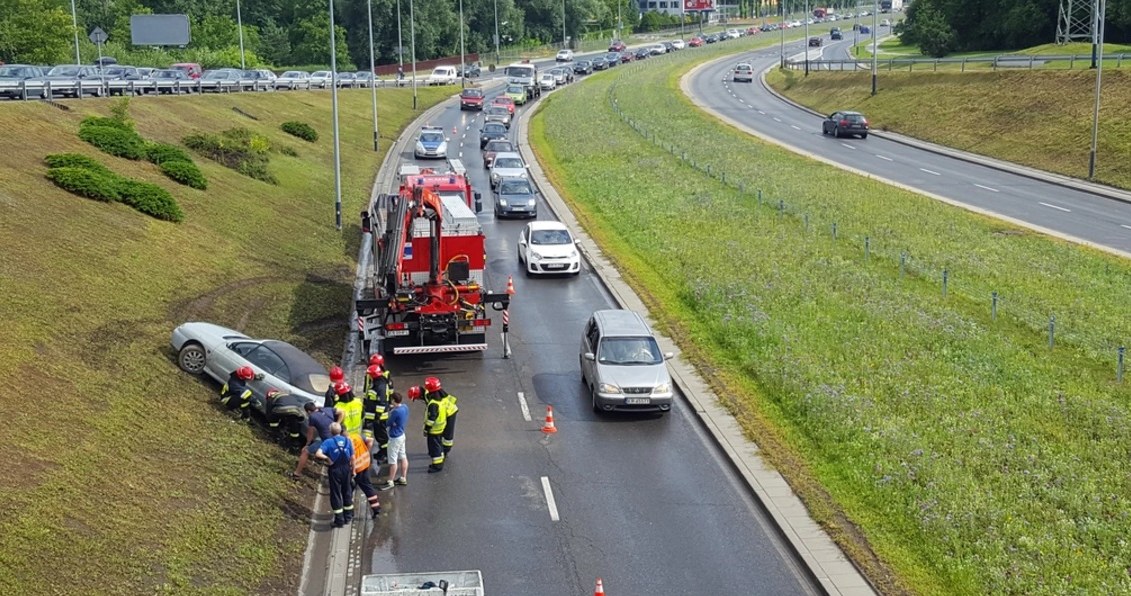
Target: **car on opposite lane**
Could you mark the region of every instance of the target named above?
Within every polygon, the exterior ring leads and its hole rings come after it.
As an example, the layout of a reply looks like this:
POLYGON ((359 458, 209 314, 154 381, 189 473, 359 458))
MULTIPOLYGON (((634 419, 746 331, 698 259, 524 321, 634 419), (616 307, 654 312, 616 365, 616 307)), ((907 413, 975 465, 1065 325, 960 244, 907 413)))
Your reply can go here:
POLYGON ((841 111, 833 113, 826 117, 822 124, 822 134, 830 134, 837 138, 847 135, 850 136, 858 135, 863 139, 867 139, 869 128, 869 124, 864 115, 858 112, 850 111, 841 111))
POLYGON ((526 178, 510 178, 504 177, 499 180, 494 189, 494 214, 496 218, 515 217, 522 217, 537 218, 537 207, 536 192, 530 181, 526 178))
POLYGON ((184 371, 194 375, 206 375, 221 383, 226 382, 231 372, 242 366, 250 366, 257 375, 247 386, 253 391, 252 405, 262 412, 267 392, 274 388, 322 406, 325 393, 330 385, 329 375, 324 366, 312 357, 287 342, 269 339, 254 339, 240 332, 214 324, 202 322, 186 322, 172 331, 171 345, 175 353, 178 366, 184 371))
POLYGON ((752 65, 748 63, 739 63, 734 69, 732 78, 733 82, 753 82, 754 78, 754 71, 752 65))
POLYGON ((527 275, 565 273, 577 276, 581 270, 581 258, 577 246, 577 242, 567 227, 559 221, 536 221, 526 225, 518 240, 518 260, 527 275))
POLYGON ((628 47, 620 40, 615 40, 610 43, 608 48, 608 52, 613 53, 613 52, 618 53, 623 51, 628 47))
POLYGON ((574 54, 572 50, 567 49, 563 49, 558 52, 555 59, 556 62, 572 62, 574 59, 574 54))
POLYGON ((508 137, 508 131, 507 127, 500 123, 496 122, 485 122, 480 129, 480 148, 483 149, 489 140, 500 139, 506 140, 508 137))

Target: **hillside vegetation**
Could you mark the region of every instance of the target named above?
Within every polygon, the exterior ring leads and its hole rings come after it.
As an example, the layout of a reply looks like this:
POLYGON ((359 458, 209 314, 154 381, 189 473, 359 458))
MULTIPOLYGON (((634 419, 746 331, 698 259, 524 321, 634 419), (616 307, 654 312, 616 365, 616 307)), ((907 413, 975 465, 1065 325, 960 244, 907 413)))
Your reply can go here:
MULTIPOLYGON (((795 71, 772 71, 766 79, 789 98, 825 114, 839 109, 861 110, 874 127, 964 150, 1078 178, 1087 178, 1091 138, 1095 71, 1037 71, 961 73, 879 73, 879 93, 872 97, 869 72, 852 73, 823 72, 807 77, 795 71)), ((1131 121, 1123 115, 1131 111, 1131 71, 1113 69, 1104 71, 1097 157, 1096 181, 1131 190, 1131 121)))
MULTIPOLYGON (((138 133, 147 140, 181 146, 184 136, 242 128, 274 145, 268 167, 278 184, 264 183, 199 155, 195 160, 208 180, 206 192, 176 183, 151 162, 112 157, 79 139, 79 122, 88 115, 109 116, 111 101, 69 102, 67 111, 39 101, 0 104, 0 308, 5 326, 0 338, 0 378, 7 412, 0 436, 7 453, 0 461, 0 592, 6 595, 116 593, 224 593, 293 594, 297 587, 314 480, 296 484, 284 477, 295 459, 249 426, 229 421, 214 404, 218 386, 179 372, 168 344, 171 330, 184 321, 203 320, 293 342, 327 364, 340 358, 359 232, 356 216, 367 197, 382 155, 373 151, 369 92, 341 92, 344 231, 335 232, 329 94, 312 92, 134 99, 128 108, 138 133), (160 221, 119 202, 101 202, 66 192, 47 179, 46 154, 85 154, 116 174, 165 188, 184 210, 182 223, 160 221), (279 129, 286 120, 308 123, 321 135, 316 143, 295 138, 279 129)), ((413 115, 410 90, 380 91, 382 146, 386 151, 413 115)), ((422 110, 452 91, 421 89, 422 110)))

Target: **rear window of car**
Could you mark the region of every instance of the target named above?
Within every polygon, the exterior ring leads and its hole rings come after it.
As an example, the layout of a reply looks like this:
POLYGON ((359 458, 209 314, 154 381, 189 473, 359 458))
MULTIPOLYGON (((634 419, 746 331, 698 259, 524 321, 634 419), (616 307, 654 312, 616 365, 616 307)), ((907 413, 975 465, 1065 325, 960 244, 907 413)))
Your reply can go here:
POLYGON ((866 119, 862 115, 858 114, 847 114, 843 117, 848 120, 852 122, 862 122, 866 119))

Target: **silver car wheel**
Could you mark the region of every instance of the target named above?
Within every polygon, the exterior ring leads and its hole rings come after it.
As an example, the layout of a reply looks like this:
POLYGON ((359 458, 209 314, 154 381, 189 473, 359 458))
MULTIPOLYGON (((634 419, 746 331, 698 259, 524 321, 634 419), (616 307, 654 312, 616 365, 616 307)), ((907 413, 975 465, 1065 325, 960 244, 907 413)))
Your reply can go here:
POLYGON ((179 352, 178 357, 178 365, 184 371, 191 374, 198 375, 204 372, 206 361, 206 353, 201 345, 194 343, 190 343, 183 346, 179 352))

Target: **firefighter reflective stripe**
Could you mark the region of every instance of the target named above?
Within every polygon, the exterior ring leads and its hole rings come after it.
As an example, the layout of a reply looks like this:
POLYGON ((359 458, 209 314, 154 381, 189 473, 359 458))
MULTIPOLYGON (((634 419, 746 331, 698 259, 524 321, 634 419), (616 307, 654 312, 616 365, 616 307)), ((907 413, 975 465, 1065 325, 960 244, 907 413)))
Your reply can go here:
POLYGON ((353 446, 353 459, 354 473, 357 474, 365 471, 369 469, 371 462, 371 455, 368 447, 365 442, 361 437, 350 435, 353 446))
POLYGON ((363 424, 363 405, 361 399, 354 398, 348 401, 340 401, 335 407, 343 413, 343 432, 350 435, 356 435, 360 436, 363 424))
POLYGON ((431 435, 441 435, 446 427, 447 411, 443 400, 439 399, 435 399, 434 394, 429 395, 427 403, 427 412, 424 425, 427 433, 431 435))
POLYGON ((245 389, 240 395, 240 408, 245 409, 249 408, 251 403, 252 391, 249 389, 245 389))
POLYGON ((457 405, 457 397, 451 394, 447 394, 447 396, 443 399, 446 403, 446 415, 451 416, 457 413, 459 409, 457 405))

